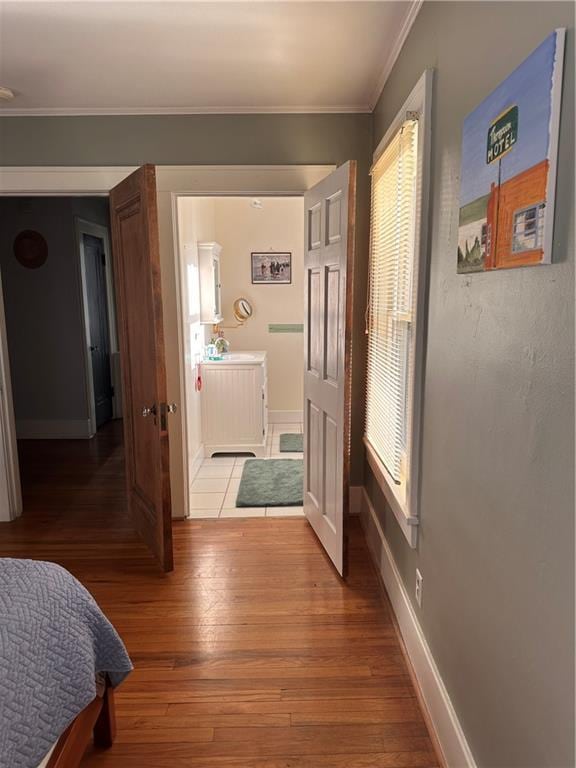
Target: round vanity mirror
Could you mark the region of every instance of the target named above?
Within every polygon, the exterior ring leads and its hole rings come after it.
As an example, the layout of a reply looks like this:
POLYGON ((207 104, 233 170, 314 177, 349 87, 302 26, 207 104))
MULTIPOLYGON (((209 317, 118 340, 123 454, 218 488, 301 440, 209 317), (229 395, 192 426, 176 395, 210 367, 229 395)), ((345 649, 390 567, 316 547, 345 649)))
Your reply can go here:
POLYGON ((241 297, 236 300, 233 305, 233 310, 235 319, 239 322, 243 323, 251 317, 253 311, 252 307, 250 303, 247 299, 241 297))

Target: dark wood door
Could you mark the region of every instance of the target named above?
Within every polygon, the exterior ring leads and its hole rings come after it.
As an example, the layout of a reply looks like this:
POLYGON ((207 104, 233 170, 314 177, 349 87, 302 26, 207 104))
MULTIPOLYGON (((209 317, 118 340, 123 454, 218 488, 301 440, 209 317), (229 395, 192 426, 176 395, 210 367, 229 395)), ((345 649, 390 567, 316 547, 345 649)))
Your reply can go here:
POLYGON ((88 234, 83 234, 83 246, 86 282, 87 305, 89 325, 90 349, 97 429, 113 418, 111 369, 110 365, 109 322, 106 277, 105 253, 102 239, 88 234))
POLYGON ((169 572, 173 567, 171 509, 165 363, 155 167, 146 164, 112 189, 110 197, 113 249, 116 285, 119 341, 122 369, 126 469, 129 506, 138 531, 164 570, 169 572))

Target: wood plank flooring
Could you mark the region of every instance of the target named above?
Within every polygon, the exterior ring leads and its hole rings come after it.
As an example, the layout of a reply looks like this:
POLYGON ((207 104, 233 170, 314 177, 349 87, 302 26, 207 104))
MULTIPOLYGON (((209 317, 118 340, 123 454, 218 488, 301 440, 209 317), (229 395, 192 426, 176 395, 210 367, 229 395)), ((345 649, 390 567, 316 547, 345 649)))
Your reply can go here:
POLYGON ((285 518, 228 519, 176 522, 174 528, 176 571, 162 575, 134 534, 124 508, 122 449, 118 424, 112 424, 93 441, 24 442, 20 445, 26 515, 16 522, 0 525, 0 555, 52 560, 65 566, 90 589, 125 641, 136 669, 117 692, 118 737, 111 751, 89 750, 81 765, 85 768, 433 768, 438 765, 392 623, 358 526, 353 522, 350 545, 350 574, 346 584, 336 575, 305 520, 285 518))

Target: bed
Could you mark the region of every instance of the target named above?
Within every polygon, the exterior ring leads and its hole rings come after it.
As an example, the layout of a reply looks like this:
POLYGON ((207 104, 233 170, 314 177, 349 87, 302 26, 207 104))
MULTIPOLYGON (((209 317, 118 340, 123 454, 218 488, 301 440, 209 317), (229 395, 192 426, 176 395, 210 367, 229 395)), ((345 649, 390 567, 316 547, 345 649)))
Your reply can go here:
POLYGON ((0 768, 77 768, 92 736, 97 747, 111 747, 115 732, 114 707, 114 690, 131 671, 132 665, 123 643, 88 591, 66 570, 52 563, 6 558, 0 560, 0 768))

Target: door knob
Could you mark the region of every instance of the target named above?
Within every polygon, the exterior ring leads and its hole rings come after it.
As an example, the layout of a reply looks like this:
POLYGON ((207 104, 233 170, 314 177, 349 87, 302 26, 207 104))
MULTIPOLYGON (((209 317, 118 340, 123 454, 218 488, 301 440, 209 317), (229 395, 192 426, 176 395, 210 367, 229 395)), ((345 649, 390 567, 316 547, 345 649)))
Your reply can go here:
POLYGON ((173 403, 169 404, 167 404, 166 409, 168 413, 172 413, 173 414, 177 412, 178 408, 177 404, 173 403))
POLYGON ((90 346, 90 351, 96 351, 100 348, 96 345, 92 346, 90 346))
POLYGON ((145 418, 151 415, 156 416, 157 412, 156 405, 152 405, 151 407, 144 407, 142 410, 142 416, 145 418))

